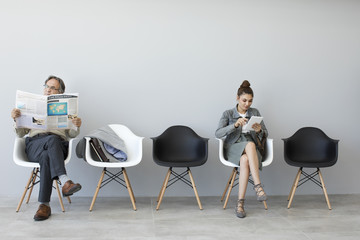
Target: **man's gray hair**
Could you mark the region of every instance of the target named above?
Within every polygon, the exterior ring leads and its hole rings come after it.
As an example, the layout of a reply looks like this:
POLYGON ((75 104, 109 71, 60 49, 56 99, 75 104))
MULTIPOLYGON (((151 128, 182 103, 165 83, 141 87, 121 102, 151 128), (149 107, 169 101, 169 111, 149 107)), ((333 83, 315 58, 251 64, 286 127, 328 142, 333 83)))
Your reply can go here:
POLYGON ((64 81, 60 78, 52 75, 50 75, 45 82, 45 85, 49 80, 53 79, 57 80, 59 82, 60 86, 59 90, 58 90, 60 94, 64 93, 65 91, 65 85, 64 81))

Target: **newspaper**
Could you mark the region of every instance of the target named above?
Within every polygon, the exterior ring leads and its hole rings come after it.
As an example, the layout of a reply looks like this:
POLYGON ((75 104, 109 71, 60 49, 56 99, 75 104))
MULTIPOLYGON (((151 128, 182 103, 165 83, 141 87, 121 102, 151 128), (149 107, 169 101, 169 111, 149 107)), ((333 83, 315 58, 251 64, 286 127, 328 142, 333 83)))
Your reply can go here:
POLYGON ((46 96, 48 95, 40 95, 17 90, 16 95, 16 108, 20 109, 22 115, 16 119, 16 127, 19 128, 42 129, 46 130, 55 129, 76 129, 71 120, 78 116, 78 93, 72 94, 57 94, 46 96))

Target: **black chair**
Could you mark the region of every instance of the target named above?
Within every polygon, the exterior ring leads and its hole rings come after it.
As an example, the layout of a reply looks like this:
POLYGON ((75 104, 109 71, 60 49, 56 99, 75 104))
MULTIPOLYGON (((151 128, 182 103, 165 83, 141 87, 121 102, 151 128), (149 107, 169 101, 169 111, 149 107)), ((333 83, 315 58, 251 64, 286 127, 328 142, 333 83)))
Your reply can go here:
POLYGON ((306 182, 310 180, 321 188, 322 188, 324 193, 329 210, 331 210, 331 207, 328 196, 320 169, 321 168, 333 166, 337 162, 338 154, 338 141, 330 138, 320 129, 312 127, 305 127, 298 130, 294 135, 289 138, 283 139, 284 143, 284 158, 287 163, 292 166, 299 167, 298 171, 288 197, 288 208, 290 208, 296 189, 297 188, 306 182), (316 171, 310 174, 306 173, 302 168, 316 168, 316 171), (315 178, 318 174, 320 181, 315 178), (299 181, 301 175, 305 176, 299 181))
POLYGON ((160 136, 152 138, 153 140, 153 158, 156 164, 169 168, 157 199, 158 204, 157 205, 156 210, 158 210, 162 201, 166 188, 167 188, 176 182, 180 180, 189 186, 193 188, 199 207, 202 211, 202 207, 190 168, 203 165, 207 161, 208 155, 208 139, 198 136, 191 128, 184 126, 172 126, 163 132, 160 136), (174 171, 173 168, 186 168, 185 171, 179 174, 174 171), (190 181, 184 177, 189 175, 190 181), (173 176, 172 180, 169 176, 173 176))

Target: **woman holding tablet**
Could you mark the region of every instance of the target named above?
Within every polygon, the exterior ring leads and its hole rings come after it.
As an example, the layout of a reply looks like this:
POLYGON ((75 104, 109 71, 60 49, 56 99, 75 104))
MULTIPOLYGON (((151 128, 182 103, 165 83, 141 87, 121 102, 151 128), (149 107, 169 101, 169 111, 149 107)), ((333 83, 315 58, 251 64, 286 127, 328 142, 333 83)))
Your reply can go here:
POLYGON ((259 177, 259 169, 262 170, 262 157, 255 144, 255 138, 257 137, 261 138, 269 136, 263 120, 261 123, 255 123, 252 125, 250 130, 246 130, 247 126, 246 125, 252 116, 261 116, 259 111, 255 108, 251 108, 254 95, 249 82, 244 80, 237 92, 237 104, 234 108, 227 110, 223 113, 216 131, 215 134, 217 138, 225 137, 224 144, 224 156, 227 160, 240 165, 238 201, 235 210, 237 217, 244 218, 246 215, 244 208, 245 194, 250 174, 250 172, 254 182, 254 189, 257 196, 257 200, 262 201, 266 201, 267 197, 265 193, 259 177))

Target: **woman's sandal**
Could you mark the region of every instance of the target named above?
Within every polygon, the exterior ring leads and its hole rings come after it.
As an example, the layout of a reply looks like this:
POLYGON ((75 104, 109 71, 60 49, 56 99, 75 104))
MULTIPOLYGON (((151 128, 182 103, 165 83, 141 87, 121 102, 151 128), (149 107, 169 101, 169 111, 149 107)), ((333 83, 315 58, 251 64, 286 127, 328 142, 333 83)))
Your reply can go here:
POLYGON ((244 218, 246 215, 244 208, 244 203, 245 199, 238 199, 237 204, 237 206, 235 208, 235 212, 237 217, 240 218, 244 218))
POLYGON ((264 193, 263 185, 261 184, 256 184, 258 185, 254 185, 253 189, 255 190, 257 196, 257 200, 260 201, 265 201, 267 200, 267 196, 265 192, 264 193))

